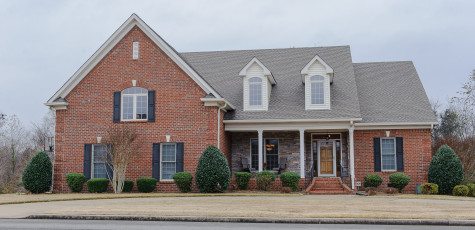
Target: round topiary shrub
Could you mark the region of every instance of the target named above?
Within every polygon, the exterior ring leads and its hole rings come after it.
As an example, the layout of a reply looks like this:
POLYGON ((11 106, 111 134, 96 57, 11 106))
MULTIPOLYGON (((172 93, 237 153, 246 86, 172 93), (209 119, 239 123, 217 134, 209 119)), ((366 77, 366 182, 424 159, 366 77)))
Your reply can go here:
POLYGON ((155 178, 147 177, 142 177, 138 179, 137 179, 136 183, 138 191, 141 192, 145 193, 149 193, 155 190, 156 188, 157 181, 155 178))
POLYGON ((475 183, 469 183, 465 185, 469 188, 469 191, 470 189, 468 196, 470 196, 475 197, 475 183))
POLYGON ((192 182, 193 178, 191 173, 187 172, 179 172, 175 174, 174 173, 173 179, 180 191, 184 193, 191 192, 192 188, 192 182))
POLYGON ((131 192, 133 189, 134 183, 135 182, 130 180, 126 180, 124 181, 123 190, 121 191, 126 192, 131 192))
POLYGON ((49 191, 51 187, 52 183, 52 166, 49 156, 44 152, 39 152, 33 157, 27 166, 23 173, 22 179, 22 183, 25 189, 33 193, 43 193, 49 191))
POLYGON ((84 183, 88 180, 86 178, 83 174, 77 173, 70 173, 66 175, 66 179, 69 189, 70 187, 71 192, 75 192, 77 193, 82 191, 84 183))
POLYGON ((400 193, 409 183, 411 179, 410 178, 410 177, 401 172, 396 172, 398 173, 394 173, 389 176, 389 187, 393 187, 399 190, 400 193))
POLYGON ((423 194, 430 195, 434 195, 438 194, 438 185, 433 183, 425 183, 421 185, 421 193, 423 194))
POLYGON ((87 183, 88 191, 91 193, 101 193, 106 192, 109 184, 109 180, 106 178, 94 178, 87 181, 87 183))
POLYGON ((455 196, 466 196, 468 195, 470 191, 469 187, 468 187, 465 185, 458 185, 454 187, 452 193, 455 196))
POLYGON ((248 172, 236 172, 235 175, 237 185, 240 190, 244 190, 248 189, 250 179, 252 176, 252 174, 248 172))
POLYGON ((436 154, 433 157, 429 169, 428 176, 428 180, 430 183, 434 183, 438 185, 440 194, 449 194, 456 185, 460 184, 463 180, 463 168, 460 160, 458 156, 454 153, 453 149, 446 145, 443 145, 438 149, 436 154))
POLYGON ((263 171, 258 173, 257 172, 256 178, 257 188, 260 190, 267 191, 275 180, 275 173, 271 171, 263 171))
POLYGON ((198 186, 200 192, 205 193, 209 193, 224 192, 228 187, 230 181, 231 173, 227 161, 225 157, 220 150, 213 146, 209 146, 203 153, 200 158, 198 164, 196 174, 196 182, 198 186))
POLYGON ((367 174, 364 178, 364 182, 363 184, 365 188, 367 188, 371 187, 376 188, 382 184, 383 180, 378 174, 367 174))
POLYGON ((293 190, 291 191, 297 191, 300 179, 300 175, 294 172, 285 172, 280 175, 280 179, 283 187, 289 187, 293 190))

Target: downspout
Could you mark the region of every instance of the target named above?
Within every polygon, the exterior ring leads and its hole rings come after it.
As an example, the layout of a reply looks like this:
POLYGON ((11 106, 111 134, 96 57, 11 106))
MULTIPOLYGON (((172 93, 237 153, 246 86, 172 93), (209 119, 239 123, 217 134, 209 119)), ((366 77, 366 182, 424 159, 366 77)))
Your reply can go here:
POLYGON ((224 104, 222 107, 218 107, 217 120, 217 148, 220 149, 220 128, 221 124, 220 119, 221 113, 220 113, 222 109, 224 109, 227 105, 227 104, 225 101, 224 104))

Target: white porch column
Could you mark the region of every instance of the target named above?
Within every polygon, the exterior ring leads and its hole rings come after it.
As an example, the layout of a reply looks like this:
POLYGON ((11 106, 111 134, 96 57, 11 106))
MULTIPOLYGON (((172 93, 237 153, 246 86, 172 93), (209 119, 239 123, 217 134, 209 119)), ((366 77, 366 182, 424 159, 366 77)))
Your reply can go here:
POLYGON ((355 171, 354 166, 355 162, 354 149, 354 127, 352 124, 349 129, 349 145, 350 163, 350 173, 351 183, 351 187, 354 191, 355 187, 355 171))
POLYGON ((305 178, 305 148, 304 131, 305 131, 304 129, 300 129, 299 131, 300 137, 300 176, 301 178, 305 178))
POLYGON ((259 172, 263 171, 263 130, 258 130, 258 170, 259 172))

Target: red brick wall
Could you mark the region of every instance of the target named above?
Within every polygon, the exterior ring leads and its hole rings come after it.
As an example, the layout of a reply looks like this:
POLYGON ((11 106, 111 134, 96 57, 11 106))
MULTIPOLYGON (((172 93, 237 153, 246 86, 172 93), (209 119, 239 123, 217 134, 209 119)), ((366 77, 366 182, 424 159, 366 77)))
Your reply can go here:
MULTIPOLYGON (((113 106, 113 92, 122 90, 132 86, 132 80, 137 80, 137 86, 156 91, 156 122, 135 122, 130 124, 140 132, 140 137, 143 141, 143 147, 135 153, 127 172, 127 179, 135 179, 141 176, 151 176, 152 143, 165 142, 165 134, 170 133, 172 142, 184 142, 185 153, 184 158, 184 170, 194 172, 199 158, 203 150, 209 145, 217 145, 217 107, 205 107, 200 99, 207 94, 139 29, 135 26, 76 87, 66 98, 69 103, 68 110, 57 110, 56 137, 56 145, 55 180, 54 187, 55 191, 69 191, 65 182, 65 174, 73 172, 83 173, 83 148, 86 143, 95 144, 97 136, 105 137, 107 128, 112 125, 119 125, 112 122, 113 106), (132 59, 132 41, 140 41, 140 57, 137 61, 132 59)), ((228 153, 228 144, 223 124, 221 124, 222 152, 228 153)), ((176 191, 175 184, 162 183, 157 186, 157 191, 176 191)))
MULTIPOLYGON (((405 188, 405 192, 410 193, 414 193, 416 184, 419 183, 427 182, 427 176, 428 168, 431 158, 431 129, 410 129, 406 130, 390 130, 390 137, 403 137, 404 163, 404 173, 411 177, 411 183, 405 188)), ((355 154, 355 167, 356 181, 360 181, 363 183, 364 176, 370 173, 374 173, 374 159, 373 138, 386 136, 386 130, 357 130, 354 132, 355 154)), ((389 175, 394 172, 379 172, 378 174, 382 177, 384 181, 381 187, 387 187, 388 179, 389 175)))

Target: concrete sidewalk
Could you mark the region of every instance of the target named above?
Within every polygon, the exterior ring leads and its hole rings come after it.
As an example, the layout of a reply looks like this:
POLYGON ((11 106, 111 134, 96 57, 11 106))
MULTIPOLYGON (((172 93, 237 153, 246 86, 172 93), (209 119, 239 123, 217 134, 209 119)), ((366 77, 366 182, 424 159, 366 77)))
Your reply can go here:
POLYGON ((0 218, 24 218, 35 215, 62 216, 74 217, 83 216, 105 217, 109 216, 126 217, 161 218, 231 218, 292 219, 315 219, 338 218, 363 219, 381 219, 390 220, 399 219, 453 221, 475 220, 475 198, 455 199, 451 197, 447 199, 433 198, 422 196, 420 200, 413 196, 379 196, 367 197, 347 195, 337 195, 325 196, 206 196, 135 198, 92 200, 60 201, 55 202, 0 205, 0 218))

